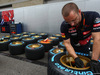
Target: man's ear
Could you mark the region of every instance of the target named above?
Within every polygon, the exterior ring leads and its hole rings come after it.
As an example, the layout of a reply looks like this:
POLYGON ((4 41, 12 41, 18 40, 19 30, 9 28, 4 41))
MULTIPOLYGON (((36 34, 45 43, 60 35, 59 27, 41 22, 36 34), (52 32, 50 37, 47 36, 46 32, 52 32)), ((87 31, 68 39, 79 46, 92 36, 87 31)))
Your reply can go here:
POLYGON ((79 14, 81 14, 81 10, 79 8, 79 14))
POLYGON ((63 18, 65 19, 64 15, 63 18))

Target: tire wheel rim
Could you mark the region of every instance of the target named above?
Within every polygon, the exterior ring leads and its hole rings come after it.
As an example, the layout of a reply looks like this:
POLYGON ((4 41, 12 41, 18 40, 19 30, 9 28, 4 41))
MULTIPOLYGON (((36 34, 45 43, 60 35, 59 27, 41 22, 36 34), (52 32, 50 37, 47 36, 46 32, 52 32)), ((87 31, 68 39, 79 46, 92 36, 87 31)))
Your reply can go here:
POLYGON ((41 40, 40 43, 45 43, 46 44, 51 43, 52 40, 49 39, 48 41, 41 40))
POLYGON ((33 44, 28 46, 31 48, 37 48, 41 46, 38 44, 33 44))
POLYGON ((23 32, 23 34, 27 34, 27 32, 23 32))
POLYGON ((59 34, 54 34, 57 36, 62 36, 59 34))
POLYGON ((40 33, 40 35, 45 35, 45 33, 40 33))
POLYGON ((19 37, 14 37, 11 39, 19 39, 19 37))
POLYGON ((18 41, 14 42, 12 42, 12 44, 17 45, 18 44, 22 44, 22 42, 18 41))
POLYGON ((64 49, 55 49, 54 48, 53 53, 57 53, 55 54, 60 53, 64 52, 64 49))
POLYGON ((34 33, 29 33, 32 34, 36 34, 34 33))
MULTIPOLYGON (((70 56, 64 55, 60 58, 60 62, 65 66, 72 69, 79 70, 86 70, 90 68, 91 67, 78 68, 75 66, 75 62, 73 58, 70 56)), ((85 66, 86 66, 86 64, 91 60, 89 58, 79 55, 78 57, 82 60, 85 66)))
POLYGON ((23 37, 27 37, 29 35, 23 35, 23 37))
POLYGON ((1 42, 7 42, 9 40, 7 39, 2 40, 4 41, 0 41, 1 42))
POLYGON ((50 37, 50 39, 56 39, 56 37, 50 37))
POLYGON ((20 34, 15 34, 18 35, 22 35, 20 34))
POLYGON ((25 40, 31 40, 33 38, 25 38, 25 40))
POLYGON ((4 36, 10 38, 10 36, 8 35, 4 36))
POLYGON ((41 36, 33 36, 37 38, 41 36))

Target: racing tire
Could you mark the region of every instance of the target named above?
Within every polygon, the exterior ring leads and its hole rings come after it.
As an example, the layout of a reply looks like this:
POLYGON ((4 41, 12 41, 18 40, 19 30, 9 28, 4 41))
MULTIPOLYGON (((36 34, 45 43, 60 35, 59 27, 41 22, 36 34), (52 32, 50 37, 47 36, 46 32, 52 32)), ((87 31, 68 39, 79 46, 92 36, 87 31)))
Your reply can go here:
POLYGON ((0 42, 0 51, 6 51, 10 48, 8 46, 11 41, 12 40, 5 39, 1 41, 0 42))
POLYGON ((66 47, 65 47, 63 42, 60 42, 58 46, 58 48, 64 48, 64 51, 66 51, 66 47))
POLYGON ((41 33, 38 35, 42 36, 42 39, 46 39, 48 36, 48 34, 46 33, 41 33))
POLYGON ((25 46, 29 44, 33 44, 37 42, 36 41, 35 38, 25 38, 21 40, 25 42, 25 46))
POLYGON ((43 39, 39 39, 41 40, 38 40, 38 43, 42 44, 44 47, 45 52, 47 52, 51 49, 53 48, 52 41, 49 43, 42 43, 40 42, 44 40, 43 39))
POLYGON ((21 39, 28 38, 30 37, 30 35, 22 35, 21 37, 23 38, 21 39))
POLYGON ((38 34, 36 33, 29 33, 30 36, 34 36, 38 34))
POLYGON ((12 55, 17 55, 25 53, 25 43, 22 41, 17 41, 15 42, 11 42, 9 45, 9 53, 12 55))
POLYGON ((35 38, 36 42, 38 42, 38 40, 42 39, 42 36, 38 35, 34 35, 36 36, 32 36, 31 38, 35 38))
POLYGON ((11 39, 9 38, 13 36, 8 35, 4 35, 6 36, 1 37, 5 39, 11 39))
POLYGON ((20 37, 13 37, 9 39, 12 41, 10 42, 17 41, 21 41, 23 39, 20 37))
POLYGON ((21 37, 22 34, 14 34, 13 37, 21 37))
POLYGON ((53 49, 49 50, 48 55, 48 60, 54 55, 58 53, 60 53, 64 52, 64 48, 51 48, 53 49))
POLYGON ((54 34, 51 36, 58 37, 60 42, 63 41, 61 34, 54 34))
POLYGON ((47 37, 52 40, 53 40, 53 46, 55 46, 59 44, 59 38, 57 37, 47 37))
MULTIPOLYGON (((75 68, 68 66, 67 67, 65 62, 63 65, 63 62, 64 62, 67 60, 65 59, 64 61, 60 58, 62 58, 65 54, 66 57, 65 53, 57 53, 59 54, 55 54, 51 59, 50 58, 48 63, 47 74, 50 75, 93 75, 92 71, 90 71, 89 67, 83 68, 75 68), (62 60, 62 62, 60 61, 62 60)), ((87 61, 86 65, 88 63, 87 61)), ((84 58, 84 57, 83 56, 83 58, 84 58)), ((90 61, 90 60, 89 59, 89 61, 90 61)), ((70 65, 70 64, 69 63, 69 65, 70 65)))
POLYGON ((43 58, 45 54, 44 47, 42 44, 30 44, 26 46, 25 49, 25 54, 26 58, 31 60, 35 60, 43 58), (41 45, 39 47, 35 48, 29 47, 33 45, 41 45))
POLYGON ((22 35, 28 35, 30 33, 28 32, 22 32, 22 35))

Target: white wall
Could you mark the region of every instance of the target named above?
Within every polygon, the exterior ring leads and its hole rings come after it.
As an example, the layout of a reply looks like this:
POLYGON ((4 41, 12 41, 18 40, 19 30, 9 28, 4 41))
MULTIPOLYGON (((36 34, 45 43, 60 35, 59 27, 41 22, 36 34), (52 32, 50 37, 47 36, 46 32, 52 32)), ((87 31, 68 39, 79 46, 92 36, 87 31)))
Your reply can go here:
POLYGON ((13 8, 11 7, 6 7, 8 8, 4 8, 0 9, 0 12, 9 10, 13 10, 13 8))
POLYGON ((51 34, 56 33, 60 33, 60 26, 63 20, 61 13, 61 10, 64 5, 69 2, 75 2, 79 7, 82 11, 91 10, 96 11, 100 13, 99 6, 100 8, 100 0, 77 0, 73 1, 67 1, 55 3, 46 4, 33 6, 18 8, 14 9, 14 14, 15 22, 21 22, 23 23, 23 27, 24 31, 33 32, 42 32, 53 33, 51 34))

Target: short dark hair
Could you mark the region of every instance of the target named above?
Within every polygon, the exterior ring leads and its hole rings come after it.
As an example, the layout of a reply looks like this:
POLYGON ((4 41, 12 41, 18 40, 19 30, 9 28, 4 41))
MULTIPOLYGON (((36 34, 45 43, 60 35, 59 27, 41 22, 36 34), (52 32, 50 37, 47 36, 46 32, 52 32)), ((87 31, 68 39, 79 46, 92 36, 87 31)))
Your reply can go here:
POLYGON ((74 12, 78 13, 79 9, 77 5, 75 3, 71 2, 72 3, 65 4, 63 8, 62 9, 62 15, 66 17, 68 16, 71 11, 76 11, 74 12))

